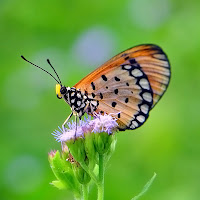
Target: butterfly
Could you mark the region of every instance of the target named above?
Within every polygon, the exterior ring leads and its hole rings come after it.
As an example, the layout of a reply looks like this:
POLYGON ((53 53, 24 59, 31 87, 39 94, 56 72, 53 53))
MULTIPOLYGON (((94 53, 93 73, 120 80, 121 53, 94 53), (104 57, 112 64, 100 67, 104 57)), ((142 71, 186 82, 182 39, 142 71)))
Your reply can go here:
POLYGON ((55 78, 52 74, 21 56, 24 60, 41 69, 54 78, 58 84, 56 84, 56 94, 59 99, 63 99, 71 108, 72 112, 63 124, 63 128, 72 115, 74 115, 77 123, 77 117, 81 118, 86 113, 94 116, 94 113, 109 114, 113 115, 117 120, 119 126, 119 130, 131 129, 132 130, 137 128, 144 124, 148 117, 150 111, 158 102, 165 92, 169 84, 171 74, 169 61, 167 56, 159 46, 152 44, 146 44, 133 47, 120 53, 112 58, 95 70, 89 74, 72 87, 65 87, 60 80, 60 78, 48 59, 47 61, 54 71, 58 79, 55 78))

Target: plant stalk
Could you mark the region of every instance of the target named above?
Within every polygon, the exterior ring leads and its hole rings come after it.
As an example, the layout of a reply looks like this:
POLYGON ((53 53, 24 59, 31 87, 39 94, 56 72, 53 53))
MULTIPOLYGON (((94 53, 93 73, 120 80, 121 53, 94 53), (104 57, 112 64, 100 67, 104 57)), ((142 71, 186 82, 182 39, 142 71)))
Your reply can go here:
POLYGON ((99 174, 98 189, 98 200, 103 200, 104 198, 104 156, 103 154, 99 154, 99 174))
POLYGON ((88 184, 83 184, 82 187, 83 194, 83 198, 84 200, 88 200, 88 191, 89 187, 88 189, 88 184))

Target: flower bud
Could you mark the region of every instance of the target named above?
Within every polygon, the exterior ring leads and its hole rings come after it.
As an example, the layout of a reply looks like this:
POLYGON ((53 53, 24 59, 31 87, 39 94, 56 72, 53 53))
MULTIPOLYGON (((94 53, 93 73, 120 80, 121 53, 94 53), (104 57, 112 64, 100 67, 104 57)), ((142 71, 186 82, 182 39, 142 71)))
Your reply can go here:
POLYGON ((95 133, 94 136, 94 143, 96 151, 100 154, 102 154, 106 153, 109 149, 114 138, 113 135, 108 135, 108 133, 104 132, 100 132, 102 133, 95 133))
POLYGON ((116 135, 112 135, 112 141, 109 148, 108 149, 108 150, 104 156, 104 160, 106 164, 107 163, 115 150, 116 142, 117 142, 116 135))
POLYGON ((70 140, 66 142, 67 145, 70 151, 70 152, 76 161, 80 163, 84 162, 86 158, 86 155, 84 143, 84 139, 79 137, 80 138, 76 138, 74 142, 74 140, 70 140))
POLYGON ((57 152, 56 150, 52 150, 48 153, 48 158, 51 165, 52 163, 54 158, 57 152))
POLYGON ((69 158, 69 149, 65 143, 63 141, 62 146, 62 154, 61 154, 63 159, 66 160, 69 158))
POLYGON ((49 154, 49 160, 51 167, 52 170, 57 179, 57 180, 52 182, 52 184, 56 187, 60 189, 68 189, 73 191, 75 195, 76 196, 80 196, 80 185, 75 176, 73 172, 71 163, 68 161, 67 161, 61 157, 59 151, 51 151, 49 154))
POLYGON ((94 134, 92 133, 89 133, 85 134, 85 141, 84 146, 85 144, 85 150, 88 162, 88 166, 90 170, 94 170, 92 169, 94 168, 96 163, 97 163, 97 154, 94 144, 94 134))

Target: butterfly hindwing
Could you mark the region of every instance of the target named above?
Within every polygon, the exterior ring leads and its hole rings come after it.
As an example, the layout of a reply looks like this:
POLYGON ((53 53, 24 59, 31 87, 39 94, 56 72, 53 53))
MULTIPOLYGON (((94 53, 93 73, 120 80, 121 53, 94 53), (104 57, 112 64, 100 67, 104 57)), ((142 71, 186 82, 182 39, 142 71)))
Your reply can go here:
POLYGON ((153 45, 144 45, 140 46, 137 46, 141 48, 138 51, 131 53, 131 56, 135 58, 136 62, 139 63, 140 66, 144 72, 147 76, 153 91, 153 107, 157 103, 162 96, 166 90, 169 84, 171 74, 170 69, 170 65, 167 57, 160 47, 153 45))
MULTIPOLYGON (((97 91, 94 90, 95 98, 99 101, 99 105, 96 112, 100 112, 102 111, 108 113, 112 113, 118 120, 119 125, 121 130, 138 128, 140 126, 145 122, 148 117, 149 109, 150 111, 153 101, 153 94, 147 78, 145 74, 139 69, 141 68, 131 65, 122 65, 118 68, 114 68, 112 72, 108 72, 104 77, 104 81, 100 85, 100 87, 98 83, 97 91)), ((95 86, 97 84, 94 82, 95 86)))
POLYGON ((83 91, 87 91, 89 97, 98 100, 99 104, 96 112, 102 112, 114 114, 118 121, 120 129, 124 130, 127 129, 135 129, 142 125, 146 120, 151 109, 158 101, 165 91, 168 85, 170 77, 170 70, 169 63, 165 54, 158 46, 152 45, 140 45, 127 50, 114 57, 101 66, 77 83, 74 87, 83 91))

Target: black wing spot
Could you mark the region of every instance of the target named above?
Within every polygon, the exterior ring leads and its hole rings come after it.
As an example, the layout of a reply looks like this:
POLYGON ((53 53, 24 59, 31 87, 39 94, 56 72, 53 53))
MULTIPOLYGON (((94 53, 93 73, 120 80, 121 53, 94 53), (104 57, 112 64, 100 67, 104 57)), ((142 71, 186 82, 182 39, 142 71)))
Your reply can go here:
POLYGON ((123 57, 129 55, 126 53, 124 53, 120 56, 123 57))
POLYGON ((136 60, 134 58, 129 60, 130 64, 137 64, 136 60))
POLYGON ((103 95, 104 94, 100 93, 100 98, 103 99, 103 95))
POLYGON ((93 82, 91 82, 92 89, 95 90, 95 86, 93 82))
POLYGON ((120 79, 118 77, 114 77, 115 81, 120 81, 120 79))
POLYGON ((128 56, 123 59, 126 60, 127 60, 131 57, 128 56))
POLYGON ((118 104, 116 102, 112 102, 112 107, 114 107, 118 104))
POLYGON ((114 92, 116 94, 118 94, 118 89, 115 89, 114 92))
POLYGON ((119 112, 118 114, 118 118, 120 118, 121 117, 119 112))
POLYGON ((126 85, 129 86, 129 83, 127 81, 126 85))
POLYGON ((107 81, 107 77, 104 75, 101 76, 104 81, 107 81))
POLYGON ((125 100, 125 103, 128 103, 129 99, 127 97, 125 100))
POLYGON ((106 89, 108 89, 108 86, 106 86, 106 89))
POLYGON ((93 98, 96 96, 93 92, 92 95, 93 98))

